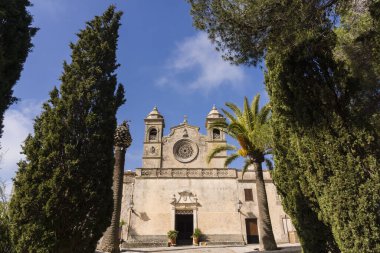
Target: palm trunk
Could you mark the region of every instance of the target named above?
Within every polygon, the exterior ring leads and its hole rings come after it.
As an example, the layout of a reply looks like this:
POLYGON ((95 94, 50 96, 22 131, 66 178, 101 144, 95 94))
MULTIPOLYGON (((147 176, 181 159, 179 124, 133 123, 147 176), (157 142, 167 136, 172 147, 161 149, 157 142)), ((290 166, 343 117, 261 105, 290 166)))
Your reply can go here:
POLYGON ((113 180, 113 197, 114 203, 112 217, 111 221, 111 225, 109 226, 104 234, 100 249, 104 252, 119 253, 120 251, 119 245, 120 241, 119 234, 120 218, 121 206, 122 192, 123 180, 123 176, 125 157, 126 149, 122 147, 115 146, 114 154, 115 160, 113 180))
POLYGON ((267 196, 266 192, 265 185, 261 163, 257 162, 253 163, 256 173, 256 187, 259 215, 258 219, 259 221, 259 236, 260 250, 273 250, 278 249, 274 238, 269 211, 268 204, 267 196))

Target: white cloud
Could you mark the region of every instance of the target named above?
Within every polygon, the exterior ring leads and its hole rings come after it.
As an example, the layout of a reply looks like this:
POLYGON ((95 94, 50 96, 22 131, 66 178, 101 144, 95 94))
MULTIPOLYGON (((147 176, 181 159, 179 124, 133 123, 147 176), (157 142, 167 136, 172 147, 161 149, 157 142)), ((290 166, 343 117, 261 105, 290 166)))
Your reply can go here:
POLYGON ((6 111, 4 119, 4 130, 3 135, 0 141, 1 147, 0 151, 2 156, 0 160, 0 178, 6 182, 7 186, 7 192, 11 191, 12 183, 12 178, 14 177, 18 167, 17 166, 18 161, 24 157, 20 154, 21 150, 21 146, 28 134, 32 133, 33 129, 33 120, 41 110, 41 102, 38 102, 30 100, 22 101, 10 109, 6 111))
POLYGON ((246 78, 246 76, 242 68, 230 64, 222 59, 220 54, 217 52, 205 33, 198 33, 194 36, 186 39, 178 44, 167 64, 165 68, 165 74, 160 77, 157 81, 158 86, 169 86, 177 88, 188 88, 193 91, 200 90, 207 92, 213 89, 218 88, 223 85, 238 86, 242 84, 246 78))

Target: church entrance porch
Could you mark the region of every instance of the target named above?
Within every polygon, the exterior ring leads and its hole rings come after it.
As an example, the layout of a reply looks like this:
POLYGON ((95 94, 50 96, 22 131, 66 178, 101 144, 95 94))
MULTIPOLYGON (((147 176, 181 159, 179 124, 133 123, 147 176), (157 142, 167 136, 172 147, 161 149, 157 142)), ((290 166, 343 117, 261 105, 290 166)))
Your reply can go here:
POLYGON ((182 210, 177 210, 175 216, 175 230, 178 231, 177 244, 180 245, 192 245, 192 239, 191 237, 193 233, 194 229, 194 223, 193 212, 192 210, 180 211, 182 210))

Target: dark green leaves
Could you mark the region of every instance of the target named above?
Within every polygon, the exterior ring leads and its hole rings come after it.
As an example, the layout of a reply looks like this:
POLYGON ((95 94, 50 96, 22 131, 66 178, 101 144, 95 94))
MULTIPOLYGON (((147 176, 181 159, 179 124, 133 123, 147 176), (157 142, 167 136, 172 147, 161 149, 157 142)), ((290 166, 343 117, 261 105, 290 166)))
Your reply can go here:
MULTIPOLYGON (((276 167, 273 172, 275 181, 281 195, 285 209, 291 217, 300 237, 304 252, 379 252, 380 225, 379 198, 380 173, 378 169, 380 148, 379 142, 380 116, 380 64, 380 9, 379 1, 326 1, 228 0, 188 0, 192 7, 191 13, 196 27, 207 32, 218 50, 222 51, 225 59, 235 64, 257 65, 264 59, 266 64, 265 83, 271 100, 273 144, 276 167)), ((254 116, 258 104, 254 100, 250 106, 252 115, 247 112, 247 101, 242 112, 232 105, 228 105, 235 115, 224 113, 232 121, 225 131, 238 140, 242 148, 240 155, 247 156, 246 150, 261 150, 257 147, 268 148, 264 130, 255 131, 257 125, 246 125, 253 118, 261 118, 256 123, 265 122, 270 107, 262 109, 261 117, 254 116)))
POLYGON ((241 148, 242 149, 238 150, 229 146, 219 146, 212 150, 208 157, 208 163, 217 154, 226 150, 237 150, 237 156, 232 155, 226 160, 226 165, 229 164, 239 156, 248 157, 253 161, 257 161, 264 162, 264 157, 270 149, 272 145, 272 137, 270 125, 269 105, 265 105, 261 110, 258 109, 259 95, 256 95, 252 101, 251 106, 246 97, 244 100, 244 106, 242 111, 239 107, 232 103, 225 103, 232 111, 232 113, 222 109, 223 113, 228 117, 229 123, 222 121, 211 124, 210 128, 219 128, 238 141, 241 148))
POLYGON ((32 21, 32 16, 28 13, 26 8, 30 6, 30 2, 27 0, 9 0, 0 2, 0 99, 0 137, 1 139, 3 128, 3 119, 5 110, 14 102, 17 100, 13 95, 13 87, 19 79, 25 61, 28 54, 32 47, 31 39, 37 31, 37 29, 30 26, 32 21))
POLYGON ((11 215, 13 223, 12 235, 17 252, 94 252, 96 244, 109 224, 112 211, 112 187, 114 133, 116 126, 116 113, 119 107, 124 101, 124 91, 121 85, 118 86, 115 71, 118 66, 116 59, 117 40, 121 14, 112 5, 102 16, 96 17, 78 34, 79 39, 75 44, 71 44, 72 52, 72 60, 70 64, 64 64, 64 72, 61 78, 61 86, 51 91, 49 101, 44 104, 42 114, 36 119, 34 127, 35 131, 33 136, 28 137, 23 148, 27 160, 19 163, 19 170, 16 176, 14 194, 11 201, 11 215))

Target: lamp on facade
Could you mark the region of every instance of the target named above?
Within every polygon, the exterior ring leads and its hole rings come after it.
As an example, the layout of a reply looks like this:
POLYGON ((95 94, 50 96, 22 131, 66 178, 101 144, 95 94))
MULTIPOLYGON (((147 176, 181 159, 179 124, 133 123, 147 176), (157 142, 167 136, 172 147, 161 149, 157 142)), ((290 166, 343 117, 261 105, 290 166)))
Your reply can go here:
POLYGON ((129 204, 128 204, 130 209, 133 210, 134 204, 133 200, 131 199, 130 198, 129 204))
POLYGON ((172 200, 170 204, 172 205, 172 210, 176 210, 177 202, 177 200, 175 194, 173 194, 172 200))
POLYGON ((243 204, 239 199, 236 205, 238 213, 239 212, 240 212, 241 209, 243 204))

